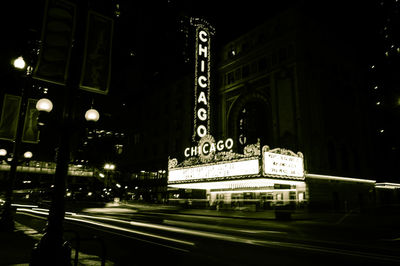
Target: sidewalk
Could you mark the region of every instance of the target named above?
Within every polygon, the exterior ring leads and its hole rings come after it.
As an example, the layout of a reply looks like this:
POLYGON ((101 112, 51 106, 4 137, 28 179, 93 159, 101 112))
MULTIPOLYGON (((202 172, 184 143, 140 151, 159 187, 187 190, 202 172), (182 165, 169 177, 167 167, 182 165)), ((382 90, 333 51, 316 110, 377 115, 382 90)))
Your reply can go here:
POLYGON ((29 236, 29 232, 26 228, 26 233, 21 229, 19 225, 16 225, 16 229, 12 232, 0 232, 0 265, 29 265, 31 251, 36 241, 33 237, 29 236))
MULTIPOLYGON (((29 265, 31 254, 32 249, 42 236, 42 234, 31 228, 25 226, 15 221, 15 228, 14 232, 0 232, 0 266, 16 266, 29 265)), ((77 265, 101 265, 101 258, 94 255, 90 255, 79 252, 79 260, 77 265)), ((75 252, 74 248, 71 253, 71 265, 76 265, 74 264, 75 252)), ((115 265, 111 262, 106 260, 105 265, 115 265)))

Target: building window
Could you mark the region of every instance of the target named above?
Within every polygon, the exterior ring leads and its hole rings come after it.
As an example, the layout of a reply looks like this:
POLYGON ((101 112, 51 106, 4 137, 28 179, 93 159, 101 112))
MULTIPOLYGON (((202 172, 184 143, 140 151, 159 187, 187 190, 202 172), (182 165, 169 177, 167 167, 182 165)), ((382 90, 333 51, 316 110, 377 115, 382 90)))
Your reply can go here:
POLYGON ((279 60, 278 58, 279 62, 279 63, 283 62, 287 60, 287 52, 286 48, 280 48, 278 54, 279 60))
POLYGON ((271 55, 271 64, 272 66, 276 66, 278 62, 278 57, 276 53, 275 53, 271 55))
POLYGON ((238 115, 236 123, 237 129, 238 150, 241 151, 246 145, 250 144, 254 144, 258 142, 259 139, 263 143, 270 143, 272 134, 272 125, 270 115, 266 107, 265 103, 261 101, 256 100, 254 101, 250 101, 243 106, 238 115))
POLYGON ((294 57, 294 49, 295 51, 294 46, 293 44, 289 44, 287 48, 287 53, 288 59, 290 59, 294 57))
POLYGON ((242 73, 242 77, 245 78, 249 76, 250 74, 250 67, 249 65, 245 65, 244 67, 243 65, 242 73))
POLYGON ((227 80, 226 84, 228 85, 234 82, 235 81, 234 76, 234 72, 232 71, 233 72, 229 72, 227 75, 227 80))
POLYGON ((247 42, 244 42, 242 45, 242 51, 245 52, 248 50, 249 50, 250 46, 251 45, 247 42))
POLYGON ((134 135, 134 144, 136 145, 140 143, 140 133, 139 135, 138 133, 134 135))
POLYGON ((240 68, 239 68, 235 70, 235 80, 239 80, 243 77, 241 77, 242 71, 241 73, 242 69, 240 68))
POLYGON ((267 67, 267 59, 268 58, 265 57, 261 58, 258 62, 258 67, 259 71, 262 71, 266 69, 267 67))
POLYGON ((258 63, 257 62, 253 62, 252 64, 251 62, 251 74, 257 73, 258 71, 258 63))

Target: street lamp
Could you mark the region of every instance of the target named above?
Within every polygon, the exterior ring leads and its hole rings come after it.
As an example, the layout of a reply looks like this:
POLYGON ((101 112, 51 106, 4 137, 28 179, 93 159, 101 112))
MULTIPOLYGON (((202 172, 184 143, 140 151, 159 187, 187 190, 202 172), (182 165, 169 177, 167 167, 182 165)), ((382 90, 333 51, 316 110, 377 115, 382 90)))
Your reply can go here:
POLYGON ((0 149, 0 156, 3 157, 7 155, 7 150, 3 149, 0 149))
POLYGON ((90 109, 88 110, 87 110, 85 114, 85 118, 87 121, 91 121, 96 122, 98 121, 100 117, 99 112, 95 109, 90 109))
MULTIPOLYGON (((56 167, 54 187, 47 225, 46 224, 45 233, 33 250, 32 257, 32 265, 41 265, 56 261, 64 263, 69 260, 70 254, 70 248, 68 242, 63 240, 63 224, 65 213, 65 207, 64 196, 66 191, 66 187, 65 181, 68 174, 69 156, 69 134, 74 124, 71 118, 71 111, 73 92, 65 90, 64 101, 60 106, 63 108, 59 122, 55 124, 60 129, 60 141, 56 157, 56 167)), ((52 111, 53 105, 49 99, 43 98, 37 102, 36 108, 40 111, 41 115, 45 115, 52 111)), ((99 114, 95 109, 91 109, 86 112, 85 117, 87 121, 97 122, 99 118, 99 114)))
POLYGON ((36 108, 39 112, 38 122, 38 126, 45 126, 49 119, 48 119, 49 114, 52 110, 53 108, 53 104, 50 99, 45 98, 41 98, 43 99, 38 100, 36 104, 36 108))
POLYGON ((26 64, 25 61, 22 56, 20 56, 13 61, 13 66, 17 69, 21 69, 21 70, 25 68, 26 64))
POLYGON ((36 108, 38 111, 47 112, 47 113, 51 112, 53 108, 53 104, 50 99, 45 98, 41 98, 43 99, 38 100, 36 104, 36 108))
POLYGON ((24 156, 25 159, 31 159, 33 155, 32 152, 28 151, 26 151, 23 156, 24 156))
POLYGON ((107 174, 105 181, 105 187, 108 187, 110 182, 110 171, 116 170, 115 169, 115 165, 111 163, 105 163, 104 168, 107 174))

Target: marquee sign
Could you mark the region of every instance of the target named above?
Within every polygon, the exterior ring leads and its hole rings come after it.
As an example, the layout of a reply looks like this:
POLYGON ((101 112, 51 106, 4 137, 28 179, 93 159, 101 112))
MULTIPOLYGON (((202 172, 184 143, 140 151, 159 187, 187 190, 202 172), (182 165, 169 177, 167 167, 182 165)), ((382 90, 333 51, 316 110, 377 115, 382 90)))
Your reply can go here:
POLYGON ((247 145, 244 150, 244 154, 232 153, 233 139, 219 140, 217 143, 212 136, 207 135, 198 142, 198 146, 186 148, 184 153, 187 159, 179 164, 176 158, 168 160, 168 184, 177 184, 194 182, 196 183, 204 181, 213 182, 224 180, 253 177, 269 177, 275 179, 281 179, 304 180, 304 172, 303 155, 301 152, 295 153, 289 150, 278 148, 270 150, 268 146, 263 146, 261 154, 260 144, 247 145), (223 149, 230 149, 228 151, 223 149))
POLYGON ((266 175, 280 176, 285 177, 289 177, 304 178, 304 170, 303 157, 302 153, 295 154, 295 153, 289 150, 277 148, 270 151, 268 146, 263 146, 263 174, 266 175))
POLYGON ((213 178, 238 176, 251 175, 259 175, 259 162, 258 158, 255 159, 248 159, 230 162, 215 164, 203 165, 180 168, 169 169, 168 178, 168 182, 174 182, 194 180, 209 179, 213 178))
POLYGON ((195 28, 196 40, 195 58, 194 93, 195 98, 194 105, 194 126, 193 141, 197 140, 209 134, 210 128, 210 58, 211 54, 210 50, 211 36, 213 35, 214 31, 213 27, 207 23, 207 22, 197 18, 192 18, 191 23, 195 28))

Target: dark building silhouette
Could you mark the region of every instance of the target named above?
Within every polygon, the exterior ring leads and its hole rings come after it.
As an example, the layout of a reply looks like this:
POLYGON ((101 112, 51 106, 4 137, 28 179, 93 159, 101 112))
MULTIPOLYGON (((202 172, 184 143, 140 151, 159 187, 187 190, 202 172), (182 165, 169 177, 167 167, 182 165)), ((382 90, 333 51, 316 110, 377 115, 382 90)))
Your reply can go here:
POLYGON ((297 8, 288 10, 270 19, 260 26, 225 45, 220 52, 220 60, 218 64, 218 75, 219 79, 218 94, 220 103, 218 128, 223 137, 233 137, 239 151, 247 144, 256 143, 259 137, 262 144, 272 147, 280 147, 303 152, 305 157, 305 167, 308 172, 327 173, 335 175, 371 177, 369 161, 369 143, 367 115, 364 111, 366 107, 363 92, 363 64, 358 59, 358 55, 354 48, 355 43, 347 41, 343 32, 330 31, 327 22, 321 21, 304 9, 297 8))
POLYGON ((397 166, 400 161, 400 133, 398 123, 400 116, 400 80, 399 76, 400 66, 400 24, 399 13, 400 5, 399 1, 383 1, 374 2, 374 10, 376 10, 374 17, 375 24, 371 31, 371 36, 375 36, 373 40, 374 48, 371 52, 368 64, 368 83, 365 90, 369 98, 371 132, 375 145, 375 163, 377 166, 376 175, 394 181, 398 181, 397 166))

